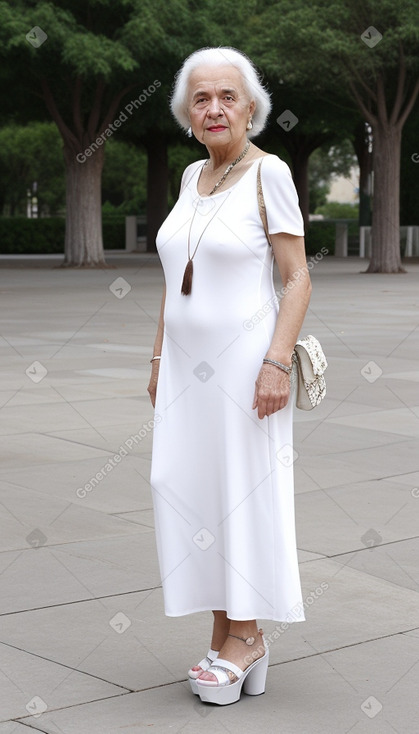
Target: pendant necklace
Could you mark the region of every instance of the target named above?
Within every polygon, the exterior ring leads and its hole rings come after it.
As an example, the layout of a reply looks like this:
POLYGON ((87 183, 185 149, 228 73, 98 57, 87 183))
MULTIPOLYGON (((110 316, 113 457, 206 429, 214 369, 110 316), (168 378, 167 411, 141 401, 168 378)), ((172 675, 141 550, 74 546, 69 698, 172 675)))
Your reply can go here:
MULTIPOLYGON (((197 207, 195 206, 194 212, 192 217, 188 235, 188 260, 185 269, 181 289, 181 293, 184 295, 189 295, 191 291, 193 272, 193 259, 196 253, 201 240, 206 230, 228 197, 227 196, 205 227, 200 236, 193 252, 191 256, 190 247, 190 241, 191 231, 196 212, 197 207)), ((236 160, 229 164, 220 180, 215 185, 208 196, 211 196, 224 182, 232 169, 242 160, 249 150, 250 145, 250 141, 247 141, 246 146, 236 160)), ((209 160, 207 160, 203 165, 201 169, 201 174, 204 167, 208 166, 209 160)))

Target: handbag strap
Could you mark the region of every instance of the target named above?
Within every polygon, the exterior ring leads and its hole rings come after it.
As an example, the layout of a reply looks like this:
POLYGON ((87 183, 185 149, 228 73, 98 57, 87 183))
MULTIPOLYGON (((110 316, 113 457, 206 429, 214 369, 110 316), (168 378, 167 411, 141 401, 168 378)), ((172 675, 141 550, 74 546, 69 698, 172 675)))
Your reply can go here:
POLYGON ((257 171, 257 196, 259 212, 260 216, 263 226, 266 238, 270 246, 273 246, 269 235, 267 218, 266 209, 261 179, 261 168, 263 157, 259 163, 257 171))

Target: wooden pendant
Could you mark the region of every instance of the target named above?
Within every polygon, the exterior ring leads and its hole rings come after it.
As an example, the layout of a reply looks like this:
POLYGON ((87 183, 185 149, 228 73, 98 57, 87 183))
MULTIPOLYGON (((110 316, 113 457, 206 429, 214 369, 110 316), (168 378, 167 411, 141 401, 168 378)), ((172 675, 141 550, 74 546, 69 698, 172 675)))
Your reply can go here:
POLYGON ((189 295, 191 291, 193 271, 193 263, 191 259, 189 259, 185 268, 181 289, 181 293, 185 295, 189 295))

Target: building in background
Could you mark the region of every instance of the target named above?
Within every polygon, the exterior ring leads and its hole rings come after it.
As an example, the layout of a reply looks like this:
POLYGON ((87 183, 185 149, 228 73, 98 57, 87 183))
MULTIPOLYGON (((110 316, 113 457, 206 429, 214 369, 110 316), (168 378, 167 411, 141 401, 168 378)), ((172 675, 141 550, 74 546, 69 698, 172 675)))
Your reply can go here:
POLYGON ((344 204, 350 204, 354 205, 359 203, 359 166, 352 166, 349 177, 343 176, 332 177, 330 184, 330 190, 327 196, 327 202, 338 202, 344 204))

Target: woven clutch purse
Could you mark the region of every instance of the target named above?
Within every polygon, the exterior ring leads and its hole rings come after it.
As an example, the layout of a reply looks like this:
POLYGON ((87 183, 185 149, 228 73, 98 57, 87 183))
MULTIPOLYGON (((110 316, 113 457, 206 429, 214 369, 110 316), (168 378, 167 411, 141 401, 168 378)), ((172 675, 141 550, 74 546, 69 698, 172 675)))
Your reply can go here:
POLYGON ((326 384, 324 374, 327 367, 327 361, 319 341, 313 335, 309 335, 304 338, 297 341, 293 355, 293 360, 297 367, 297 384, 296 407, 305 410, 310 410, 320 404, 326 394, 326 384))

